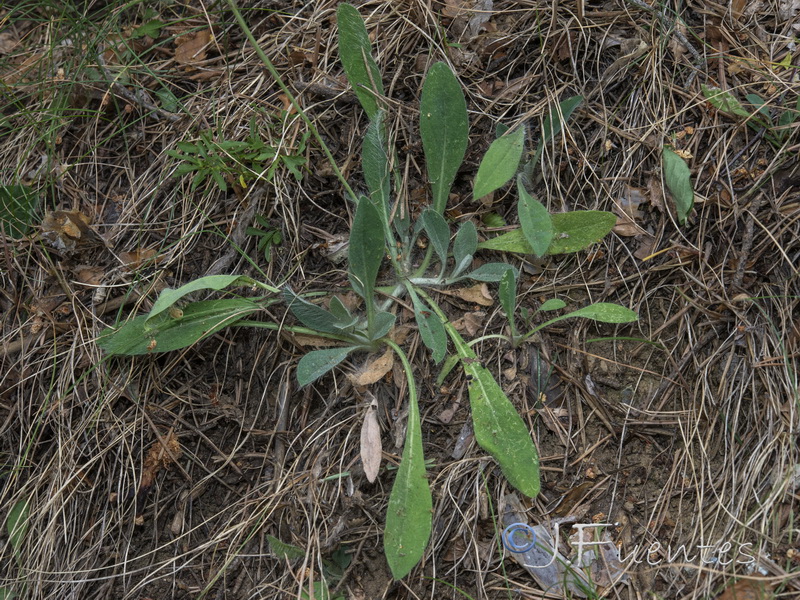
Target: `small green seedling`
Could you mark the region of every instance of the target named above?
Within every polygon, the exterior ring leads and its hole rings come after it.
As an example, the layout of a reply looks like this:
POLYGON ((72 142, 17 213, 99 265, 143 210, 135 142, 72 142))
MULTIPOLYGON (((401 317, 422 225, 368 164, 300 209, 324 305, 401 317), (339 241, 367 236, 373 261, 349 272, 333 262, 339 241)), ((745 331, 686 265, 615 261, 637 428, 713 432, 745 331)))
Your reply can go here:
POLYGON ((259 227, 247 227, 246 232, 247 235, 256 236, 258 240, 257 245, 258 251, 263 253, 264 257, 267 262, 271 262, 272 258, 272 248, 282 245, 283 237, 281 231, 271 225, 264 215, 256 215, 255 219, 259 227))
POLYGON ((178 150, 167 150, 168 155, 181 161, 173 175, 178 177, 193 173, 191 185, 192 192, 209 180, 214 181, 218 188, 224 192, 228 190, 228 185, 234 183, 245 189, 251 181, 259 179, 272 180, 277 169, 283 165, 299 182, 302 178, 302 169, 306 163, 304 155, 308 132, 299 139, 296 153, 288 154, 280 152, 278 148, 267 145, 258 134, 258 124, 254 116, 250 122, 250 134, 245 141, 226 140, 219 142, 214 141, 212 131, 203 131, 196 142, 177 142, 178 150))
MULTIPOLYGON (((355 314, 334 295, 329 296, 325 307, 283 285, 280 289, 239 276, 206 277, 175 290, 163 292, 148 315, 139 316, 100 337, 99 343, 109 355, 157 352, 187 346, 228 325, 235 324, 310 333, 342 342, 336 347, 310 351, 299 360, 295 373, 300 386, 311 384, 358 351, 374 352, 388 345, 400 360, 408 384, 409 400, 405 443, 388 502, 383 548, 394 578, 405 577, 419 563, 431 536, 433 503, 426 473, 421 423, 414 370, 403 350, 389 335, 397 320, 399 298, 409 300, 422 341, 437 364, 446 359, 451 344, 454 352, 444 366, 451 368, 459 362, 467 379, 475 439, 497 462, 510 485, 531 498, 540 492, 539 455, 526 425, 495 378, 437 304, 433 292, 467 281, 499 283, 501 303, 511 322, 512 343, 521 343, 536 330, 520 335, 515 328, 517 268, 503 261, 473 265, 480 248, 544 255, 578 251, 603 238, 614 225, 615 215, 594 210, 553 215, 525 190, 523 177, 517 177, 518 211, 521 228, 480 243, 475 223, 463 221, 453 233, 444 213, 451 189, 466 154, 469 129, 466 101, 460 84, 446 63, 436 63, 428 70, 421 93, 419 126, 432 200, 414 222, 396 196, 395 151, 389 142, 381 74, 373 58, 368 33, 359 12, 350 4, 340 4, 337 10, 340 54, 344 70, 369 120, 361 150, 362 167, 367 193, 349 197, 354 215, 349 238, 348 275, 351 288, 363 300, 363 311, 355 314), (220 290, 246 285, 267 291, 265 299, 231 298, 186 303, 187 295, 202 290, 220 290), (283 301, 301 325, 287 327, 280 323, 248 321, 244 317, 276 301, 283 301), (383 281, 377 279, 388 261, 389 269, 383 281)), ((480 165, 475 182, 475 196, 486 195, 515 179, 525 152, 526 129, 500 130, 480 165)), ((617 324, 636 320, 636 313, 619 306, 600 302, 552 319, 536 329, 573 316, 617 324)), ((573 99, 552 110, 542 133, 540 145, 555 137, 579 102, 573 99)), ((563 302, 553 299, 539 308, 540 312, 564 307, 563 302)), ((190 154, 208 152, 208 144, 190 154)), ((227 146, 228 156, 241 147, 227 146)), ((275 68, 262 56, 272 73, 275 68)), ((343 188, 352 189, 342 177, 343 188)))

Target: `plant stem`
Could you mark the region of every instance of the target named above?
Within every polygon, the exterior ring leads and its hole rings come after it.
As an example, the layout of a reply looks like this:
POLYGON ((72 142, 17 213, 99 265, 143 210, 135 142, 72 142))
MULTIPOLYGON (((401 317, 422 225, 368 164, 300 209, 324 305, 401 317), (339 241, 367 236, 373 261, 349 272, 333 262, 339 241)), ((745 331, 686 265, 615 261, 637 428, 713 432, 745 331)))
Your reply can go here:
POLYGON ((358 200, 356 195, 344 177, 329 149, 321 137, 316 127, 306 114, 282 79, 280 75, 266 55, 261 49, 251 31, 244 20, 234 0, 226 0, 243 32, 272 77, 281 89, 320 145, 334 172, 353 201, 358 200))

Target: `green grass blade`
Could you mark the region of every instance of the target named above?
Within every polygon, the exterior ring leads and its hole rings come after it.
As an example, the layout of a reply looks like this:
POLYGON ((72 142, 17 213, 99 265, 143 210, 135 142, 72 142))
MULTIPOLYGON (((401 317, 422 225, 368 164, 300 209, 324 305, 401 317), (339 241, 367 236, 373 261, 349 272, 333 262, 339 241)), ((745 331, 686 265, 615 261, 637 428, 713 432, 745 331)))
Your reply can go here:
POLYGON ((451 187, 465 154, 468 140, 468 120, 465 100, 460 84, 450 69, 445 63, 440 62, 433 65, 429 71, 423 86, 420 107, 420 132, 429 176, 432 188, 433 206, 436 211, 443 214, 451 187))
POLYGON ((377 98, 384 95, 380 72, 371 54, 371 45, 366 27, 357 9, 350 4, 342 3, 337 10, 338 37, 340 58, 347 77, 360 103, 370 120, 374 119, 379 109, 377 98))

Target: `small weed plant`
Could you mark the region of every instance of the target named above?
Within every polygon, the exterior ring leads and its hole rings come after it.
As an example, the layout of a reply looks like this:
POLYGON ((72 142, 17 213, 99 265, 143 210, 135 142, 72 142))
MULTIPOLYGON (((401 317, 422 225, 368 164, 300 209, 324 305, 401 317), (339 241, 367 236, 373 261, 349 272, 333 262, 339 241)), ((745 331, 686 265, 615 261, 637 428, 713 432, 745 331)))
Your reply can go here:
MULTIPOLYGON (((409 392, 408 421, 401 461, 391 490, 384 531, 384 552, 395 579, 405 577, 419 561, 428 543, 432 524, 432 499, 426 473, 417 389, 412 366, 403 350, 390 336, 396 322, 397 300, 405 297, 411 305, 421 338, 436 363, 460 364, 467 378, 475 439, 497 462, 509 483, 523 494, 534 498, 540 490, 539 459, 529 430, 499 384, 435 301, 434 292, 469 280, 499 283, 499 300, 510 322, 510 343, 519 345, 541 328, 572 316, 610 323, 632 322, 638 315, 626 308, 610 303, 596 303, 549 320, 530 331, 517 331, 515 319, 518 270, 508 263, 490 262, 474 267, 475 254, 482 249, 542 255, 576 252, 603 238, 615 224, 615 215, 597 210, 552 214, 524 188, 536 163, 522 164, 526 143, 525 127, 502 131, 483 157, 474 184, 474 197, 482 197, 516 179, 520 228, 479 243, 476 226, 466 220, 453 231, 445 216, 446 202, 468 146, 468 118, 465 99, 459 82, 446 64, 437 62, 429 69, 422 89, 419 126, 433 200, 414 221, 396 197, 395 153, 388 141, 383 87, 364 23, 356 9, 344 3, 337 8, 340 56, 347 76, 369 120, 360 154, 367 192, 357 197, 342 178, 355 211, 349 241, 348 274, 351 287, 363 299, 363 312, 354 313, 336 296, 329 297, 326 308, 285 286, 278 287, 237 275, 219 275, 197 279, 176 290, 164 290, 149 312, 106 332, 98 341, 109 355, 131 355, 180 349, 233 324, 279 329, 279 323, 250 321, 245 318, 276 302, 283 302, 302 325, 287 328, 339 341, 339 346, 307 352, 297 364, 296 375, 300 386, 310 385, 355 352, 374 352, 387 345, 395 352, 405 371, 409 392), (184 303, 186 295, 203 290, 219 290, 246 285, 265 293, 261 298, 232 297, 184 303)), ((567 117, 582 101, 578 96, 553 107, 544 121, 539 148, 560 132, 567 117)), ((184 154, 201 157, 184 168, 202 180, 206 146, 183 147, 184 154)), ((543 312, 566 308, 563 300, 551 299, 538 308, 543 312)), ((275 77, 274 68, 262 54, 262 59, 275 77)), ((264 160, 260 154, 239 162, 264 160)), ((240 152, 238 147, 220 148, 229 153, 240 152)), ((318 140, 313 124, 304 119, 318 140)))

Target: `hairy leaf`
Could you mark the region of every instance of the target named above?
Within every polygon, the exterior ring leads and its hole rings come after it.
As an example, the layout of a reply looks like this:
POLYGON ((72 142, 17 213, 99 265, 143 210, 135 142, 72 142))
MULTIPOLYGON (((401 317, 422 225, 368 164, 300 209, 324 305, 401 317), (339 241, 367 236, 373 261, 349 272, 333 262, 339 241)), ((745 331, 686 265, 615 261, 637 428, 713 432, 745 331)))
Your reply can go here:
POLYGON ((349 241, 349 273, 351 282, 356 292, 360 294, 368 303, 374 301, 372 296, 377 275, 385 252, 384 231, 380 214, 374 204, 367 198, 363 196, 359 199, 354 218, 349 241))
POLYGON ((489 371, 483 367, 470 347, 450 323, 446 323, 445 327, 455 345, 464 370, 470 379, 469 392, 475 438, 481 447, 492 455, 498 462, 509 483, 521 492, 532 498, 540 492, 539 457, 526 425, 489 371))
POLYGON ((340 58, 347 77, 360 103, 371 121, 375 117, 379 109, 377 98, 384 95, 380 72, 371 54, 371 46, 367 30, 357 9, 349 4, 343 3, 338 6, 337 15, 339 50, 340 58))
POLYGON ((498 138, 492 143, 481 162, 475 179, 473 195, 476 199, 485 196, 506 184, 516 174, 523 151, 525 138, 525 127, 518 127, 515 131, 498 138))
POLYGON ((165 313, 152 320, 148 315, 141 315, 126 322, 117 329, 106 329, 99 337, 96 344, 110 356, 117 355, 138 355, 171 351, 187 347, 203 339, 261 309, 261 305, 244 298, 223 299, 194 302, 184 307, 174 316, 165 313))
POLYGON ((563 317, 584 317, 596 321, 606 323, 626 323, 638 320, 638 315, 633 311, 617 304, 600 302, 590 305, 572 312, 563 317))
POLYGON ((167 288, 163 290, 154 304, 147 316, 148 322, 167 310, 184 297, 189 294, 203 290, 219 290, 236 285, 249 285, 253 283, 252 279, 246 276, 226 275, 213 275, 196 279, 176 289, 167 288))
POLYGON ((296 373, 298 382, 301 387, 313 382, 331 370, 345 359, 349 353, 353 351, 356 347, 338 347, 329 349, 315 350, 310 352, 303 356, 298 363, 296 373))
POLYGON ((430 309, 418 296, 412 287, 409 286, 409 293, 411 297, 414 309, 415 317, 423 343, 432 353, 433 360, 437 364, 444 358, 447 348, 447 337, 444 328, 438 316, 432 313, 430 309))
POLYGON ((467 277, 474 280, 486 282, 499 282, 509 269, 514 272, 514 276, 517 277, 517 272, 516 268, 509 264, 505 263, 488 263, 481 266, 468 274, 467 277))
POLYGON ((443 216, 431 208, 426 208, 421 215, 423 225, 436 252, 440 259, 442 265, 446 265, 447 255, 450 239, 450 230, 443 216))
POLYGON ((302 298, 296 294, 289 288, 285 287, 282 291, 285 303, 289 309, 301 323, 310 328, 320 332, 329 333, 340 333, 345 322, 340 321, 334 314, 302 298))
POLYGON ((443 214, 451 187, 465 154, 468 140, 468 120, 465 100, 459 82, 445 63, 438 62, 430 68, 423 86, 420 107, 420 131, 428 172, 432 187, 433 207, 438 213, 443 214))
POLYGON ((422 446, 420 414, 414 397, 409 402, 408 422, 404 447, 400 464, 389 498, 384 536, 384 551, 394 578, 400 579, 409 573, 421 558, 430 537, 432 520, 432 498, 426 475, 422 446))
POLYGON ((380 208, 385 215, 389 215, 390 189, 391 183, 387 142, 385 138, 384 111, 378 111, 368 128, 362 147, 362 166, 367 187, 373 203, 380 208))
POLYGON ((452 273, 452 277, 456 277, 471 265, 472 258, 478 247, 478 241, 476 227, 471 221, 467 221, 462 224, 457 233, 453 245, 453 250, 455 265, 452 273))
POLYGON ((542 256, 546 253, 552 242, 554 230, 552 219, 546 207, 537 200, 528 194, 524 187, 521 176, 518 180, 518 190, 519 196, 518 211, 522 232, 529 243, 535 255, 542 256))
POLYGON ((501 305, 509 320, 512 321, 516 305, 516 290, 517 284, 515 271, 512 269, 507 269, 500 280, 499 289, 499 297, 501 305))
MULTIPOLYGON (((546 254, 551 255, 577 252, 600 240, 611 231, 616 221, 615 214, 603 211, 574 211, 565 213, 550 214, 553 225, 553 238, 546 254)), ((479 244, 477 248, 527 254, 533 254, 533 249, 526 239, 521 229, 515 229, 479 244)))
POLYGON ((683 159, 669 148, 663 147, 662 160, 665 181, 675 203, 679 223, 683 225, 692 209, 694 201, 694 195, 692 187, 690 170, 683 159))

